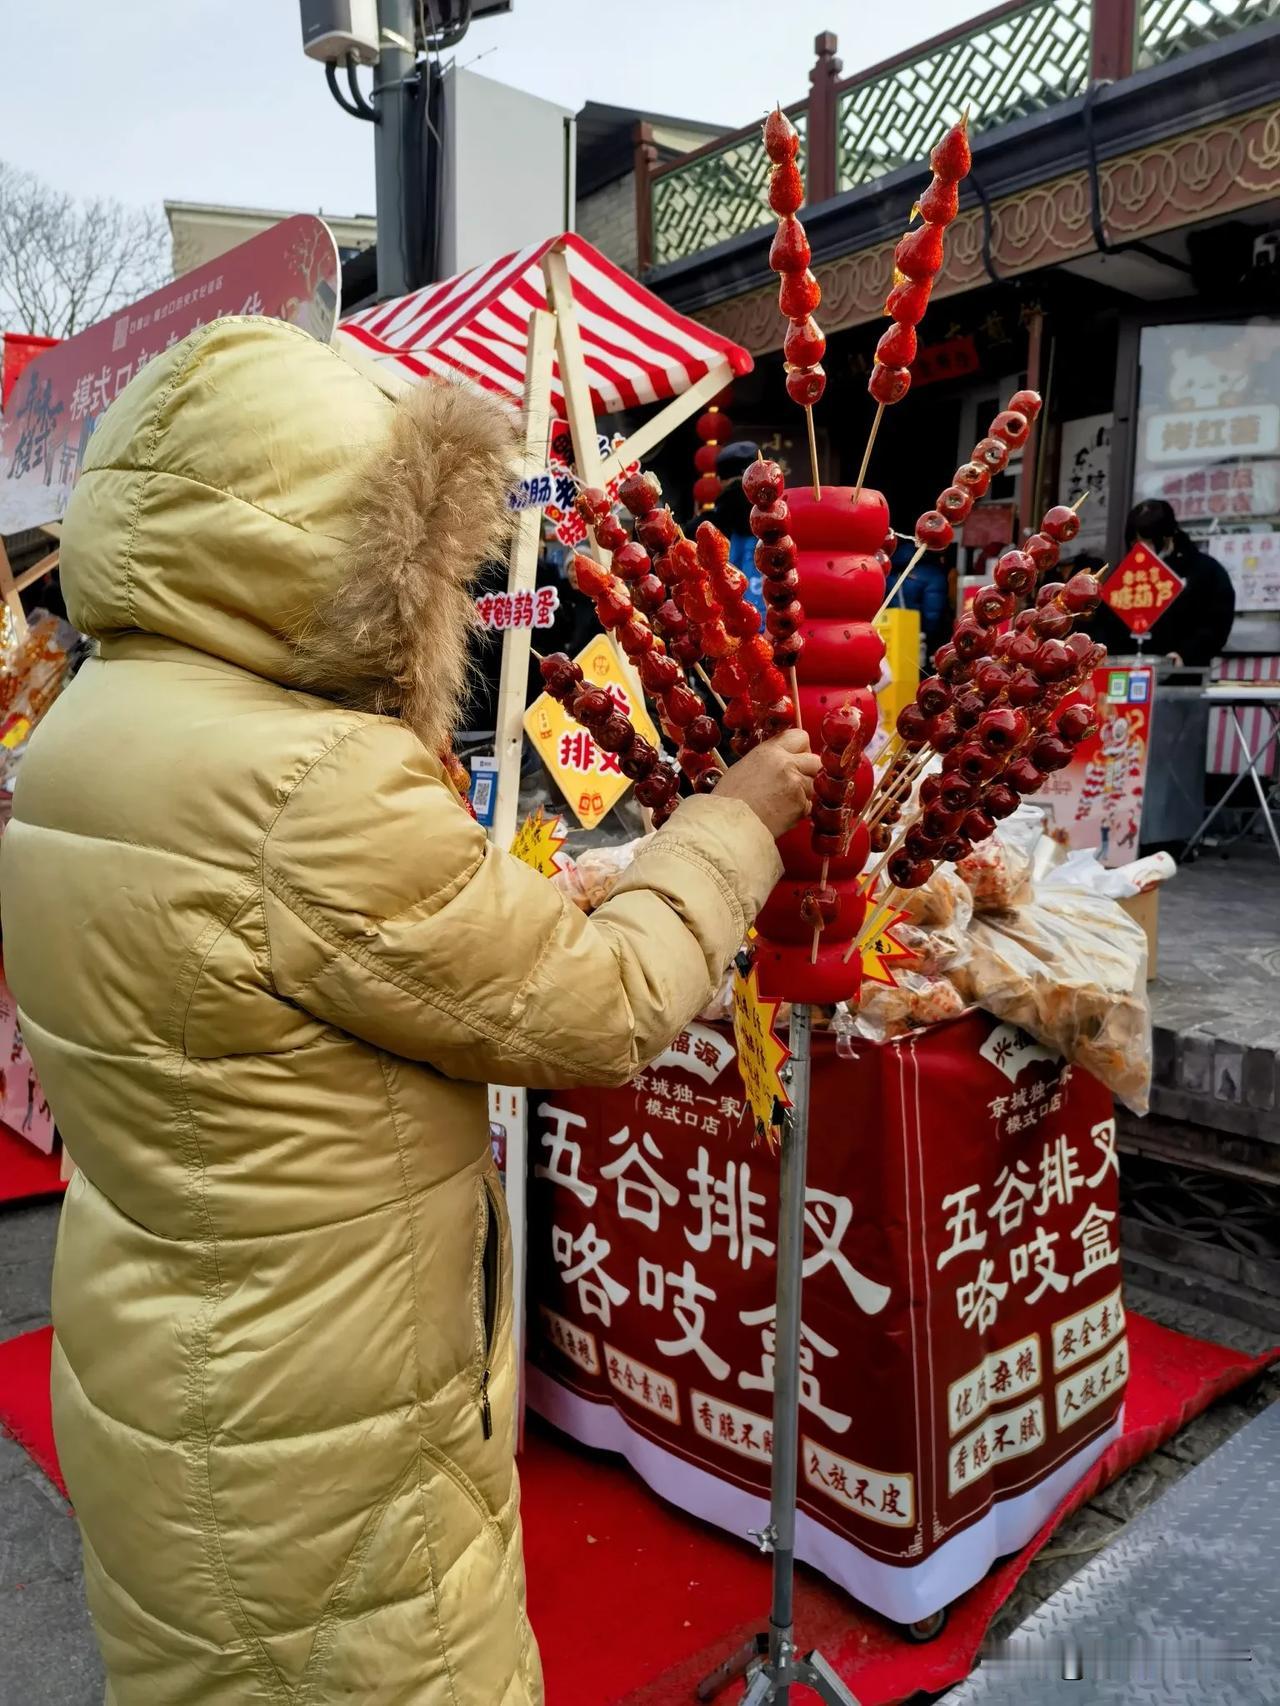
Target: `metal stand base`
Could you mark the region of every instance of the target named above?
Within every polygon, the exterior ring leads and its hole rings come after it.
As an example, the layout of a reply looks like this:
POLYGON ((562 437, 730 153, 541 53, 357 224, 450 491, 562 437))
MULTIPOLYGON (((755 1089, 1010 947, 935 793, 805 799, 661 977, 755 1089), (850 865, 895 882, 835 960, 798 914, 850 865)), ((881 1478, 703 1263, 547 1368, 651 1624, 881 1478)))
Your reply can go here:
POLYGON ((792 1649, 776 1664, 767 1657, 771 1637, 762 1634, 708 1676, 697 1688, 697 1699, 708 1703, 731 1682, 745 1675, 750 1681, 742 1698, 743 1706, 763 1706, 767 1703, 788 1701, 790 1686, 805 1686, 829 1706, 858 1706, 858 1702, 821 1654, 816 1651, 798 1656, 792 1649))
POLYGON ((783 1122, 780 1155, 770 1524, 756 1540, 774 1560, 769 1634, 762 1634, 700 1682, 696 1698, 707 1703, 732 1681, 744 1676, 749 1678, 743 1706, 789 1706, 792 1686, 805 1686, 830 1706, 860 1706, 821 1653, 798 1654, 794 1642, 794 1563, 799 1434, 799 1389, 808 1123, 810 1094, 810 1009, 806 1004, 792 1007, 790 1033, 791 1060, 787 1068, 791 1106, 783 1122))

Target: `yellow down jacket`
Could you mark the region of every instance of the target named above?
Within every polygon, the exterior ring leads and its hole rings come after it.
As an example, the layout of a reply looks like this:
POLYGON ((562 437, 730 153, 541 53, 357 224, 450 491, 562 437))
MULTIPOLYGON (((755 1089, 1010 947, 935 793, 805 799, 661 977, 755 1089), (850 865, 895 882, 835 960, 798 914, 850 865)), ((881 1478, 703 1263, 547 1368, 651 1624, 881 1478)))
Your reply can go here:
POLYGON ((537 1650, 527 1622, 513 1452, 512 1290, 505 1209, 488 1148, 485 1081, 533 1085, 621 1082, 661 1049, 705 1000, 779 872, 774 843, 741 803, 704 796, 687 802, 590 920, 532 871, 486 844, 436 757, 459 703, 472 574, 500 532, 512 430, 497 406, 455 387, 427 384, 397 402, 338 354, 281 323, 243 318, 206 326, 147 367, 99 423, 62 534, 68 612, 101 645, 32 740, 1 858, 5 960, 31 1051, 77 1171, 62 1216, 54 1283, 54 1405, 58 1449, 83 1536, 88 1595, 116 1706, 528 1706, 543 1699, 537 1650))

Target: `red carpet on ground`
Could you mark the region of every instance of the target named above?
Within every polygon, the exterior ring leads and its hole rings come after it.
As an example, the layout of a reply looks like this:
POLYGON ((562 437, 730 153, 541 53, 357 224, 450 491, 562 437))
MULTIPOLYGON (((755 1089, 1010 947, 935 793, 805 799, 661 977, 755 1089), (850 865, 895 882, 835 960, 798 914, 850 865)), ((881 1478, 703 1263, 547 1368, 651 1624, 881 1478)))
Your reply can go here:
MULTIPOLYGON (((660 1501, 615 1459, 586 1452, 533 1422, 521 1460, 530 1612, 542 1648, 549 1706, 688 1706, 696 1681, 767 1622, 769 1564, 738 1540, 698 1523, 660 1501)), ((1201 1411, 1268 1363, 1173 1332, 1130 1314, 1131 1373, 1124 1433, 1023 1551, 1003 1561, 951 1608, 947 1628, 932 1644, 914 1645, 807 1569, 799 1571, 797 1619, 801 1645, 822 1647, 865 1706, 888 1706, 919 1690, 938 1692, 965 1677, 995 1615, 1057 1523, 1122 1471, 1149 1454, 1201 1411)), ((48 1383, 51 1332, 46 1329, 0 1344, 0 1423, 24 1448, 60 1487, 49 1414, 48 1383)), ((736 1687, 721 1697, 726 1703, 741 1694, 736 1687)))
POLYGON ((30 1143, 0 1123, 0 1204, 60 1194, 65 1190, 65 1182, 60 1179, 61 1156, 57 1148, 50 1157, 43 1154, 30 1143))

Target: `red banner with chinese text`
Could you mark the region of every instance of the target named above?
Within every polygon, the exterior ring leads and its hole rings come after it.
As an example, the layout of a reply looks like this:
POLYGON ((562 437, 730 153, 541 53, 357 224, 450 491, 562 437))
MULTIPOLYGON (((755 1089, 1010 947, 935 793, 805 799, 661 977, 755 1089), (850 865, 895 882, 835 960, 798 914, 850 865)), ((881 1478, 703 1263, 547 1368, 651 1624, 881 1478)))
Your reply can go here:
POLYGON ((312 215, 295 215, 59 344, 24 367, 6 404, 0 435, 0 536, 51 522, 63 516, 93 430, 115 397, 154 357, 198 327, 223 315, 270 315, 296 324, 324 343, 330 340, 338 308, 341 271, 334 239, 324 222, 312 215))
MULTIPOLYGON (((1023 1543, 1115 1433, 1128 1370, 1118 1254, 1115 1128, 1108 1093, 1012 1028, 977 1013, 843 1060, 828 1037, 815 1039, 803 1318, 799 1554, 884 1614, 906 1622, 931 1614, 977 1580, 995 1558, 1023 1543)), ((738 1532, 762 1525, 771 1454, 777 1159, 752 1143, 731 1042, 720 1029, 695 1025, 626 1090, 549 1093, 530 1102, 529 1398, 536 1409, 590 1445, 622 1451, 657 1491, 695 1514, 738 1532)))

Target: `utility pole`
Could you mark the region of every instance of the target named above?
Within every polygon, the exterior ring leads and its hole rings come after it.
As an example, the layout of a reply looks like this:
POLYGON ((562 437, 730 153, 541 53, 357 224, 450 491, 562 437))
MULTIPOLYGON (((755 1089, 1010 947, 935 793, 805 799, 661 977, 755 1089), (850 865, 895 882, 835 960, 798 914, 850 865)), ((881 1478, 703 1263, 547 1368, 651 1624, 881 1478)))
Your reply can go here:
POLYGON ((434 280, 438 253, 440 55, 461 42, 473 21, 508 12, 513 0, 428 0, 420 34, 420 0, 300 0, 304 53, 323 64, 331 97, 349 116, 374 124, 377 247, 377 296, 382 301, 402 296, 434 280), (357 81, 357 66, 373 66, 372 98, 366 98, 357 81), (345 68, 347 94, 338 85, 338 68, 345 68))
POLYGON ((375 150, 378 295, 384 300, 404 295, 425 281, 419 276, 423 251, 423 109, 428 95, 417 68, 415 0, 378 0, 379 60, 371 93, 375 114, 375 150))

